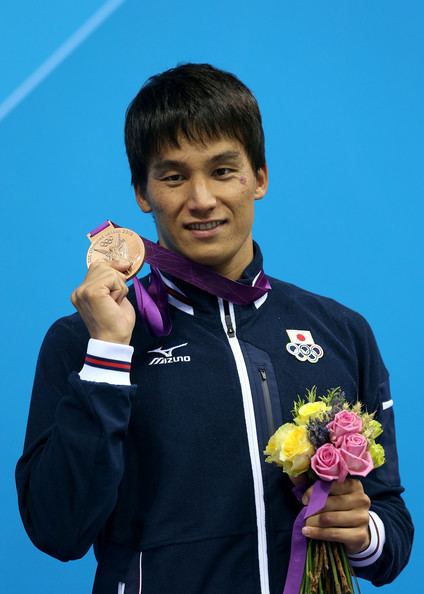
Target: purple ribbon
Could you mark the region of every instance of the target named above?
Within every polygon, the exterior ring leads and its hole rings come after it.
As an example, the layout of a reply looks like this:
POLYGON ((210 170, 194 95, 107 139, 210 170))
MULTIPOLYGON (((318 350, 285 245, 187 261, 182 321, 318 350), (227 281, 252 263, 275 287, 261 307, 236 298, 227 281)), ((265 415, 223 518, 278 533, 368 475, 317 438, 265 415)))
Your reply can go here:
POLYGON ((152 334, 156 336, 168 336, 172 329, 172 324, 169 313, 167 294, 162 280, 156 268, 152 268, 151 273, 150 281, 147 291, 143 286, 141 282, 135 276, 133 281, 138 309, 143 320, 144 320, 152 334))
MULTIPOLYGON (((283 594, 299 594, 301 584, 305 566, 307 543, 307 539, 302 533, 302 529, 307 518, 319 512, 325 507, 331 486, 332 481, 327 481, 317 480, 314 484, 309 504, 302 509, 296 518, 293 527, 291 542, 291 552, 287 576, 283 592, 283 594)), ((298 487, 292 490, 300 500, 304 490, 298 487)))
POLYGON ((244 284, 229 279, 217 273, 205 266, 197 263, 182 255, 169 250, 140 236, 143 241, 146 250, 145 261, 155 267, 207 292, 239 305, 246 305, 263 296, 271 287, 263 271, 260 272, 254 286, 244 284))
MULTIPOLYGON (((258 299, 272 288, 262 269, 256 279, 254 286, 243 284, 237 281, 233 281, 215 272, 206 266, 199 264, 180 254, 171 251, 151 241, 140 236, 145 246, 145 261, 151 265, 151 273, 149 285, 147 291, 137 277, 133 279, 138 310, 154 336, 166 336, 170 334, 172 327, 169 313, 166 289, 159 273, 158 269, 207 292, 239 305, 246 305, 258 299)), ((92 237, 111 225, 116 228, 120 226, 107 220, 88 234, 92 237)))

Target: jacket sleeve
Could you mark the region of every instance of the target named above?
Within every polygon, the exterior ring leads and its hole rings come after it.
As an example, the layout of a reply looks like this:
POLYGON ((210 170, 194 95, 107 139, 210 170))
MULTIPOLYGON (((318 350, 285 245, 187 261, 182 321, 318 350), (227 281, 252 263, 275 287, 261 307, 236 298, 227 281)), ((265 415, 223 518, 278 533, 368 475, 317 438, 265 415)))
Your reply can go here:
POLYGON ((360 380, 358 388, 358 399, 365 404, 368 412, 375 412, 375 417, 382 425, 383 433, 376 441, 384 447, 386 460, 384 465, 373 471, 363 480, 364 489, 371 500, 371 510, 376 513, 384 525, 385 539, 381 554, 374 563, 368 564, 364 561, 362 566, 355 566, 355 574, 369 580, 375 585, 379 586, 393 581, 407 563, 411 552, 414 530, 411 518, 401 495, 404 491, 400 477, 396 443, 393 401, 390 392, 388 373, 381 358, 373 333, 365 320, 360 318, 360 331, 361 337, 358 355, 358 376, 360 380))
POLYGON ((33 543, 43 551, 63 561, 82 557, 93 543, 115 506, 118 489, 124 471, 124 458, 123 445, 130 417, 130 396, 134 387, 107 384, 81 380, 77 372, 82 368, 88 337, 82 323, 71 323, 73 316, 58 321, 51 327, 44 340, 38 360, 31 401, 23 454, 17 463, 16 476, 20 513, 26 530, 33 543))

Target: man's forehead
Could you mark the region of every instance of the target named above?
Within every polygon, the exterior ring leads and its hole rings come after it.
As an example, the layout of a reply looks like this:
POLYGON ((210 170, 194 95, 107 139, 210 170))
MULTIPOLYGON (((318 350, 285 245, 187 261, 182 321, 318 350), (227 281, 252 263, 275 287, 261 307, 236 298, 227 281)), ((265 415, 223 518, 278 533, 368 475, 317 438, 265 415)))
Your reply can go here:
POLYGON ((241 144, 236 140, 228 139, 223 139, 207 141, 200 143, 190 142, 184 138, 179 141, 179 147, 167 145, 161 149, 159 153, 153 156, 150 164, 152 168, 156 168, 169 161, 186 163, 193 162, 210 162, 219 161, 227 159, 236 160, 241 160, 246 156, 245 151, 241 144))

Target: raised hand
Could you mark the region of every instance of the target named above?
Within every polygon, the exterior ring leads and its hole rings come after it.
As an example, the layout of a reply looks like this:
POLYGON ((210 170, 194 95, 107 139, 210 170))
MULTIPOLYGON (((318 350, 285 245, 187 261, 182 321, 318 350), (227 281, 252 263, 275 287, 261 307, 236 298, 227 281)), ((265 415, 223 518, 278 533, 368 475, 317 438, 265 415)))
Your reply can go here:
POLYGON ((83 283, 71 294, 71 301, 80 314, 87 327, 91 338, 124 344, 129 344, 131 339, 136 317, 134 308, 127 298, 128 290, 123 273, 129 268, 130 263, 123 261, 113 261, 109 262, 96 262, 91 264, 83 283))

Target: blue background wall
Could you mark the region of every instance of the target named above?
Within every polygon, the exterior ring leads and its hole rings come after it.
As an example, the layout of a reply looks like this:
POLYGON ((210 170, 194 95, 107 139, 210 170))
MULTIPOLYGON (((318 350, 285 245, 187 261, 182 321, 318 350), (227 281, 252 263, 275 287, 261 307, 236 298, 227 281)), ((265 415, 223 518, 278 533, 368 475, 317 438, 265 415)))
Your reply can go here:
MULTIPOLYGON (((2 0, 0 11, 0 191, 1 202, 3 371, 0 376, 2 400, 1 431, 1 590, 12 594, 61 592, 75 594, 89 591, 94 570, 92 553, 81 561, 63 564, 38 552, 27 539, 18 516, 13 475, 15 462, 21 451, 35 362, 42 337, 55 318, 73 311, 68 296, 85 274, 86 232, 108 217, 154 238, 152 221, 138 211, 132 195, 123 143, 123 119, 126 106, 148 76, 184 61, 206 61, 236 73, 256 94, 263 112, 271 181, 267 199, 257 204, 255 235, 264 248, 267 272, 341 301, 364 314, 372 324, 392 379, 403 482, 407 489, 405 497, 416 521, 417 535, 412 561, 395 584, 385 587, 384 592, 416 591, 423 561, 423 521, 419 506, 422 493, 423 343, 423 110, 424 8, 420 1, 409 1, 241 1, 156 0, 152 3, 130 0, 106 4, 111 14, 102 24, 96 11, 106 5, 100 0, 45 0, 41 2, 2 0), (93 15, 92 30, 85 40, 17 105, 3 103, 29 76, 93 15)), ((362 583, 363 594, 374 592, 374 587, 362 583)))

